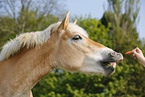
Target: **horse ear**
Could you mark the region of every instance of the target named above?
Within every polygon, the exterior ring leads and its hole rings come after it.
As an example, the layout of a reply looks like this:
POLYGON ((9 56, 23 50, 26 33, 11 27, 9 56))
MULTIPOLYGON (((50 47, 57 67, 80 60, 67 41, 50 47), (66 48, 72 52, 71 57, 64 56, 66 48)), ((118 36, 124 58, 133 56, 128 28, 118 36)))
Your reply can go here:
POLYGON ((77 18, 74 22, 75 25, 77 22, 77 18))
POLYGON ((64 30, 65 30, 69 23, 69 18, 70 12, 68 12, 66 16, 63 20, 61 24, 59 25, 58 29, 59 31, 64 30))

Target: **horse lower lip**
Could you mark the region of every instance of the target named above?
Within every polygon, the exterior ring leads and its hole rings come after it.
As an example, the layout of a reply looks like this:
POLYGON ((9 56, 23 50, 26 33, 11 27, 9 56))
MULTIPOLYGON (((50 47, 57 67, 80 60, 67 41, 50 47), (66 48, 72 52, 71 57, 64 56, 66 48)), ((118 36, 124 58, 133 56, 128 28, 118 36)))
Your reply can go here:
POLYGON ((116 62, 103 62, 102 65, 104 69, 105 73, 106 78, 107 77, 111 75, 115 72, 116 62))
POLYGON ((113 66, 109 66, 104 68, 106 78, 107 77, 111 75, 115 72, 115 68, 113 66))

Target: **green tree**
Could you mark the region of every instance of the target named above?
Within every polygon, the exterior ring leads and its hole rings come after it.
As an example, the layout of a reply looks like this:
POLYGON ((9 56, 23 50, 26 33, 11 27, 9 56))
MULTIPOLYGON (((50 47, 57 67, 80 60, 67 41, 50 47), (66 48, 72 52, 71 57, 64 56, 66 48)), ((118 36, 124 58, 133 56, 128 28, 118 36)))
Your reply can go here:
MULTIPOLYGON (((62 13, 62 10, 61 5, 63 5, 63 4, 62 0, 58 2, 58 0, 40 0, 42 1, 38 0, 6 0, 2 2, 2 7, 0 11, 2 14, 0 16, 6 17, 4 16, 6 16, 10 18, 14 19, 14 20, 16 23, 18 28, 18 32, 16 33, 22 33, 27 32, 23 30, 30 29, 32 26, 35 27, 35 30, 39 30, 41 25, 41 27, 41 29, 43 29, 46 27, 42 26, 42 25, 46 20, 46 18, 44 21, 44 16, 45 18, 47 17, 47 22, 50 22, 50 24, 53 22, 51 22, 53 19, 54 15, 56 16, 54 17, 61 16, 65 13, 62 13), (33 21, 36 20, 38 21, 33 21), (57 15, 56 13, 57 11, 57 15)), ((33 27, 32 31, 34 29, 33 27)))
POLYGON ((139 18, 138 15, 140 7, 139 2, 139 0, 108 0, 109 5, 108 9, 104 14, 104 15, 101 20, 102 23, 106 26, 108 26, 108 23, 111 23, 112 25, 112 39, 113 47, 111 47, 117 51, 122 52, 124 52, 123 53, 128 50, 131 50, 133 46, 134 47, 139 46, 138 44, 142 43, 139 41, 138 40, 138 35, 137 31, 136 24, 137 23, 139 18))

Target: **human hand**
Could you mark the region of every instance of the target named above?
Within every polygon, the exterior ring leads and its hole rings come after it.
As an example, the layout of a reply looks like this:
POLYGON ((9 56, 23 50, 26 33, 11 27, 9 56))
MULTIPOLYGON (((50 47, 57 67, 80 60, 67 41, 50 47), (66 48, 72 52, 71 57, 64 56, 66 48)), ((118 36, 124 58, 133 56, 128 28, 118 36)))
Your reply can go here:
POLYGON ((144 65, 145 68, 145 59, 143 54, 141 50, 137 47, 138 48, 136 48, 133 50, 132 51, 133 55, 136 60, 137 58, 139 62, 143 65, 144 65))

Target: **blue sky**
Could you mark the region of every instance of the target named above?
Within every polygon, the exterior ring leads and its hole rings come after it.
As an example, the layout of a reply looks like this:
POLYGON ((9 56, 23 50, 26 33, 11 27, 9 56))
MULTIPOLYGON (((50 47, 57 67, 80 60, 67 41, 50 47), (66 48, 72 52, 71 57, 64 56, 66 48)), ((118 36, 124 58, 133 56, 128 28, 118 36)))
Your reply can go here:
MULTIPOLYGON (((108 4, 107 0, 66 0, 66 9, 70 11, 71 12, 71 16, 74 15, 81 16, 85 17, 85 16, 90 14, 92 18, 95 18, 100 19, 103 15, 104 12, 107 8, 107 4, 108 4)), ((145 0, 140 0, 140 13, 139 11, 140 20, 138 24, 137 23, 137 28, 139 35, 140 38, 145 38, 145 33, 144 29, 145 27, 145 0)))

